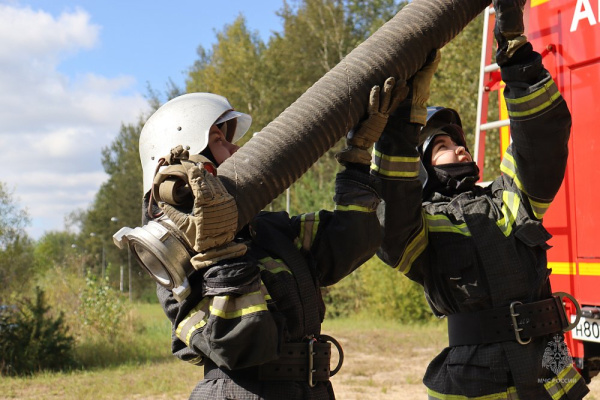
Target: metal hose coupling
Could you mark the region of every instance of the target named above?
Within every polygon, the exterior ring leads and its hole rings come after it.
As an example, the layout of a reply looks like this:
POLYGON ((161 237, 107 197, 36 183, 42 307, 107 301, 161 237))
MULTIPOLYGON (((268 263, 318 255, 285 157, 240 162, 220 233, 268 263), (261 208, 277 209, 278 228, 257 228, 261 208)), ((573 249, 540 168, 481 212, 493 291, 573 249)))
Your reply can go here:
POLYGON ((157 283, 172 291, 174 298, 181 303, 189 294, 191 290, 188 278, 195 270, 191 263, 191 255, 184 241, 180 236, 175 225, 168 218, 162 217, 157 220, 148 222, 145 226, 135 228, 123 227, 113 235, 114 244, 121 249, 128 247, 141 267, 146 270, 157 283))

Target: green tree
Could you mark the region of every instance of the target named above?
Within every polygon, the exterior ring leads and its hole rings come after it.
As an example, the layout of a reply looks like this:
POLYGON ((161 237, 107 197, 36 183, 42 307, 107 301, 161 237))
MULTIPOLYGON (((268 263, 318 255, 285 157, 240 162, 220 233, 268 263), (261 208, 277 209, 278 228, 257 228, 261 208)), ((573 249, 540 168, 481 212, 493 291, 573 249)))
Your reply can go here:
POLYGON ((383 25, 398 13, 409 1, 385 0, 347 0, 346 3, 347 12, 350 18, 350 24, 353 28, 353 35, 357 41, 364 41, 383 25))
POLYGON ((6 184, 0 181, 0 304, 6 302, 11 294, 17 292, 21 293, 27 291, 31 286, 31 281, 30 279, 33 267, 32 247, 33 243, 26 233, 25 228, 29 223, 29 217, 27 212, 19 207, 11 191, 6 184))
POLYGON ((200 46, 198 50, 199 59, 195 63, 189 73, 189 78, 186 83, 188 92, 210 92, 224 95, 237 110, 248 113, 253 116, 253 127, 262 126, 266 122, 261 114, 263 95, 262 91, 268 89, 263 80, 265 76, 261 72, 262 62, 265 45, 259 37, 258 33, 249 31, 243 16, 239 16, 231 25, 226 25, 222 32, 217 33, 217 41, 210 52, 200 46))
POLYGON ((43 291, 36 287, 34 301, 26 298, 15 307, 0 309, 0 360, 0 375, 21 375, 30 374, 44 370, 60 370, 74 365, 71 350, 74 344, 73 338, 69 335, 67 326, 63 323, 63 315, 59 314, 56 318, 51 315, 51 309, 47 306, 43 291))
POLYGON ((34 253, 36 272, 38 274, 42 273, 54 265, 58 265, 65 264, 68 258, 72 257, 74 250, 77 246, 76 241, 77 241, 76 234, 74 233, 63 231, 50 231, 52 232, 47 232, 39 239, 35 245, 34 253))

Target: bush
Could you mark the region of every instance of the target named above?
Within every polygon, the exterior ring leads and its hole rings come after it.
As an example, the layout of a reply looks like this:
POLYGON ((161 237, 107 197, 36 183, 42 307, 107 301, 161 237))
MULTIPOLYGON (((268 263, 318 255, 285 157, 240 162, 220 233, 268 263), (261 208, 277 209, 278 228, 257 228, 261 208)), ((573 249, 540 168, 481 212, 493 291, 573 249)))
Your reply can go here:
POLYGON ((365 315, 387 319, 392 319, 404 323, 423 323, 435 319, 425 299, 422 287, 411 281, 402 274, 381 262, 378 258, 374 257, 334 286, 323 289, 324 300, 327 306, 327 318, 344 317, 350 317, 358 315, 365 315))
POLYGON ((124 303, 122 295, 110 287, 109 282, 107 277, 103 279, 88 272, 86 279, 86 285, 81 294, 79 313, 81 325, 85 327, 86 334, 96 338, 100 337, 111 341, 119 333, 125 331, 128 306, 124 303))
POLYGON ((34 302, 25 299, 17 306, 0 308, 0 375, 26 375, 43 370, 59 370, 71 367, 73 363, 71 352, 74 342, 73 338, 69 335, 61 312, 56 319, 50 315, 50 307, 46 306, 44 292, 36 286, 34 302))

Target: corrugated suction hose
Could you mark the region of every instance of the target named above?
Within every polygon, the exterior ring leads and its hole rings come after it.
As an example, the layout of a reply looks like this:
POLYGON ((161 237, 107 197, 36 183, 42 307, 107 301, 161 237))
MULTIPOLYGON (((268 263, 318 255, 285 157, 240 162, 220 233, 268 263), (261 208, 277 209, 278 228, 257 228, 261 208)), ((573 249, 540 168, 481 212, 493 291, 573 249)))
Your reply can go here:
POLYGON ((307 171, 313 164, 357 123, 365 111, 369 92, 372 86, 382 84, 387 77, 393 76, 399 79, 407 79, 418 70, 431 50, 441 48, 458 34, 473 19, 490 4, 490 0, 414 0, 364 42, 357 47, 310 88, 298 99, 219 167, 219 175, 227 189, 236 199, 239 211, 238 228, 244 226, 254 216, 307 171))

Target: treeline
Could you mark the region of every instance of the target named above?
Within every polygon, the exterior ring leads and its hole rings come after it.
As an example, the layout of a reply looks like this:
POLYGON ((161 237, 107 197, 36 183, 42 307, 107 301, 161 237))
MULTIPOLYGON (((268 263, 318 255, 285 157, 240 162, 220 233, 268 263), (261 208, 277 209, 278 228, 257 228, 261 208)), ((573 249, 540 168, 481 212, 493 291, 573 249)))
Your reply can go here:
MULTIPOLYGON (((138 301, 154 301, 154 282, 125 251, 121 251, 112 244, 112 235, 122 226, 137 227, 141 223, 142 174, 138 150, 139 135, 148 115, 141 115, 137 121, 123 123, 115 140, 102 151, 102 164, 109 177, 96 194, 93 204, 87 210, 75 210, 68 221, 78 228, 78 233, 48 232, 37 243, 27 238, 24 229, 28 222, 27 215, 18 209, 6 188, 0 184, 0 304, 15 304, 23 297, 35 298, 42 290, 51 309, 50 321, 55 321, 63 313, 62 321, 71 328, 84 323, 97 329, 121 329, 118 319, 127 314, 118 307, 129 298, 138 301), (89 318, 90 304, 107 313, 112 323, 107 323, 104 316, 96 314, 89 318)), ((164 93, 158 93, 150 87, 148 99, 154 110, 165 101, 185 92, 211 92, 225 95, 236 108, 253 116, 252 132, 260 131, 346 55, 398 12, 407 2, 391 0, 300 0, 290 3, 284 0, 278 14, 282 20, 282 31, 273 33, 266 43, 249 29, 242 14, 216 34, 216 43, 210 48, 198 47, 198 58, 189 70, 185 89, 168 82, 164 93)), ((395 271, 374 258, 335 287, 325 289, 330 317, 366 314, 407 321, 423 321, 431 318, 421 290, 395 271)), ((479 72, 482 20, 481 15, 442 50, 442 61, 434 79, 430 104, 455 108, 461 115, 469 143, 473 143, 479 72)), ((308 172, 268 206, 268 210, 287 210, 292 214, 333 208, 334 176, 339 167, 333 155, 344 144, 340 142, 320 159, 308 172)), ((488 148, 498 146, 491 134, 487 141, 488 148)), ((71 329, 76 337, 85 333, 80 329, 71 329)), ((496 165, 498 160, 486 160, 486 166, 496 165)))

